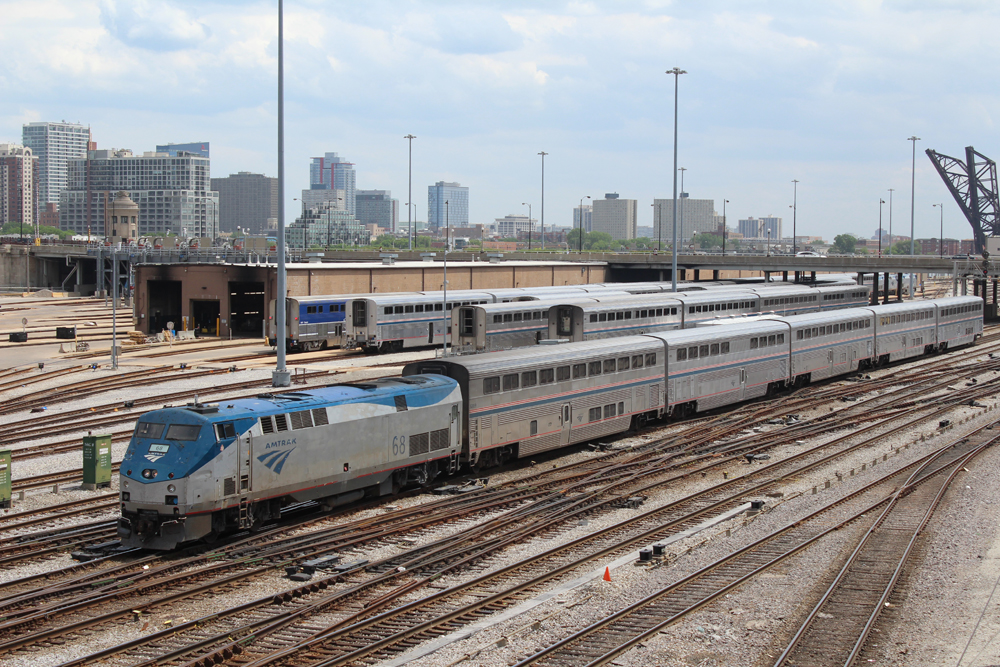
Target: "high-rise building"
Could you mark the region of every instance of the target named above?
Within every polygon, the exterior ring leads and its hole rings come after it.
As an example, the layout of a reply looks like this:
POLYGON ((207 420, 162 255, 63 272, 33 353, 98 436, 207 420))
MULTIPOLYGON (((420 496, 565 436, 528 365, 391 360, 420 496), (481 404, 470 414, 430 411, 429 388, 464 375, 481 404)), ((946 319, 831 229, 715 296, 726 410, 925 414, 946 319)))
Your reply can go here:
POLYGON ((583 229, 587 232, 592 231, 592 205, 587 204, 582 206, 575 206, 573 210, 573 229, 579 229, 581 216, 583 219, 583 229))
POLYGON ((226 233, 237 232, 237 227, 255 234, 271 231, 269 221, 278 217, 278 180, 274 178, 248 172, 239 172, 226 178, 211 178, 211 190, 219 192, 219 231, 226 233))
POLYGON ((22 125, 22 141, 24 146, 31 149, 39 164, 39 195, 40 205, 50 202, 59 203, 60 194, 67 186, 67 164, 70 159, 86 157, 91 141, 90 129, 84 125, 62 122, 35 122, 22 125))
POLYGON ((353 164, 338 156, 336 152, 328 152, 322 157, 312 158, 310 169, 310 190, 344 190, 344 205, 351 214, 356 214, 356 176, 353 164))
POLYGON ((375 225, 388 231, 395 232, 398 225, 398 200, 391 198, 391 190, 356 190, 356 218, 364 225, 375 225))
POLYGON ((286 228, 286 239, 289 247, 305 249, 312 247, 325 247, 331 245, 368 245, 371 241, 371 231, 359 222, 350 212, 335 206, 333 202, 327 202, 305 210, 302 215, 286 228))
POLYGON ((210 158, 210 146, 209 142, 194 142, 179 144, 171 143, 156 146, 156 152, 166 153, 172 157, 177 157, 179 153, 189 153, 203 157, 210 158))
POLYGON ((617 193, 607 193, 604 200, 593 200, 591 231, 609 233, 613 239, 619 240, 636 238, 637 199, 621 199, 617 193))
POLYGON ((772 216, 757 218, 751 216, 746 219, 742 219, 738 221, 738 231, 744 238, 761 239, 765 239, 769 236, 772 241, 776 242, 781 239, 782 223, 782 218, 772 216))
MULTIPOLYGON (((714 205, 714 200, 708 199, 702 200, 689 198, 688 193, 680 193, 677 202, 677 210, 678 220, 677 235, 678 241, 687 241, 697 234, 704 233, 715 233, 718 227, 714 205)), ((662 238, 665 245, 671 242, 673 233, 673 209, 674 199, 654 199, 654 238, 662 238)))
POLYGON ((217 192, 211 190, 210 162, 208 158, 187 154, 172 158, 165 153, 147 152, 139 156, 126 149, 89 151, 86 158, 68 160, 67 188, 62 192, 59 203, 60 228, 80 234, 103 229, 105 208, 119 190, 127 191, 140 208, 139 234, 143 236, 161 235, 171 232, 185 238, 200 237, 215 237, 218 230, 219 200, 217 192))
POLYGON ((428 187, 428 225, 430 229, 436 231, 442 228, 447 224, 464 227, 469 225, 469 188, 461 186, 458 182, 449 182, 439 181, 433 185, 428 187))
POLYGON ((0 226, 12 222, 23 223, 26 232, 33 234, 33 227, 37 219, 39 193, 37 176, 38 170, 38 161, 29 148, 13 144, 0 144, 0 226))

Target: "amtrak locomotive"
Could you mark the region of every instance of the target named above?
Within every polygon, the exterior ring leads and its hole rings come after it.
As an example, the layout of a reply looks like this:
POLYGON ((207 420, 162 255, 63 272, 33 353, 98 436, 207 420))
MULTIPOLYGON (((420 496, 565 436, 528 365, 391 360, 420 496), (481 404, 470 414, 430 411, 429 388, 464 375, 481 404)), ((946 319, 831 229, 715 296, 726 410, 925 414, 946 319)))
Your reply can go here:
POLYGON ((427 482, 465 467, 484 467, 621 432, 656 418, 680 417, 762 396, 778 389, 974 342, 982 333, 983 301, 977 297, 948 298, 809 313, 758 321, 732 320, 733 324, 658 332, 468 356, 431 359, 406 365, 402 377, 204 405, 199 403, 142 414, 121 466, 121 515, 118 531, 124 545, 166 550, 191 540, 210 540, 223 533, 258 527, 292 503, 313 500, 329 507, 427 482))

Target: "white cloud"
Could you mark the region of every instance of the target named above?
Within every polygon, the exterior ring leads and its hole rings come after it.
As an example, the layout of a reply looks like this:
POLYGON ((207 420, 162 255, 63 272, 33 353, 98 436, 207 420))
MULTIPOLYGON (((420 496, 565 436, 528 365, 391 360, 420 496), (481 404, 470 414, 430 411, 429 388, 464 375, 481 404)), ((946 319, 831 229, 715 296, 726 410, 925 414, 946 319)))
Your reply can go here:
MULTIPOLYGON (((955 155, 970 143, 988 155, 1000 155, 992 120, 997 114, 997 74, 989 57, 1000 25, 1000 7, 984 0, 943 2, 852 0, 805 4, 789 0, 580 2, 373 0, 357 4, 302 0, 286 4, 286 83, 289 192, 304 185, 308 156, 336 149, 358 164, 359 184, 405 192, 406 132, 414 133, 415 200, 420 201, 427 182, 449 177, 472 185, 472 214, 484 221, 511 211, 508 200, 538 199, 538 150, 547 150, 546 221, 565 222, 579 193, 596 195, 613 190, 644 201, 669 190, 674 81, 662 72, 676 65, 689 71, 680 81, 681 156, 692 195, 731 198, 730 218, 783 212, 791 178, 800 178, 800 225, 821 230, 847 224, 871 228, 871 199, 889 187, 908 189, 909 146, 904 137, 917 133, 927 145, 955 155)), ((213 145, 215 174, 251 169, 273 174, 276 71, 276 20, 273 2, 238 0, 0 0, 0 38, 6 49, 0 65, 0 137, 18 137, 26 119, 68 119, 92 124, 99 143, 145 150, 162 141, 209 140, 213 145)), ((918 213, 923 195, 940 199, 942 186, 930 170, 918 173, 918 213)))

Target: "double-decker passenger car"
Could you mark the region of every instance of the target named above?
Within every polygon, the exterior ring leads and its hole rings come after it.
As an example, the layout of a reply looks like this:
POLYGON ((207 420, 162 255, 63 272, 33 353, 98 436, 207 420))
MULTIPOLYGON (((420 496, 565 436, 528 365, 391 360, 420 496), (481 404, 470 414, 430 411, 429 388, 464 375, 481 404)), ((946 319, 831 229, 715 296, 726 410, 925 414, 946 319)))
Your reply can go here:
POLYGON ((661 342, 639 336, 603 341, 593 341, 553 347, 544 346, 482 355, 443 358, 417 362, 405 366, 403 376, 418 374, 440 374, 456 379, 461 389, 465 405, 464 457, 470 464, 486 466, 588 440, 627 429, 634 416, 642 421, 660 414, 662 410, 664 372, 661 342))

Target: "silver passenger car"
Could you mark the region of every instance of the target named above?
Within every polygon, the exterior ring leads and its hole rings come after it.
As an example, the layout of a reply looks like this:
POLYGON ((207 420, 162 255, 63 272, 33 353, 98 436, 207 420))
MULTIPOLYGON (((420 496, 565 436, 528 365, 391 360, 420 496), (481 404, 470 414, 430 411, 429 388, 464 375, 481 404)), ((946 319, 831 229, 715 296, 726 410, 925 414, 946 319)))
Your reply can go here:
POLYGON ((682 417, 695 413, 765 395, 768 391, 785 385, 789 377, 789 361, 788 326, 780 321, 761 321, 738 326, 703 327, 650 334, 646 336, 662 340, 666 350, 668 412, 682 417))
POLYGON ((446 375, 458 381, 462 391, 466 427, 463 437, 465 456, 470 464, 487 466, 623 431, 635 420, 642 423, 661 414, 663 407, 664 366, 662 341, 646 337, 625 337, 607 341, 591 341, 552 347, 548 346, 462 357, 451 357, 415 362, 404 367, 403 375, 434 373, 446 375))
POLYGON ((860 367, 869 365, 875 358, 875 336, 876 328, 872 323, 877 319, 871 308, 853 308, 822 313, 791 316, 783 319, 789 328, 791 344, 791 383, 801 385, 814 381, 857 371, 860 367))
POLYGON ((940 350, 972 343, 983 334, 983 299, 973 296, 960 296, 934 300, 938 304, 937 323, 937 345, 940 350))

